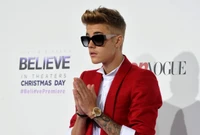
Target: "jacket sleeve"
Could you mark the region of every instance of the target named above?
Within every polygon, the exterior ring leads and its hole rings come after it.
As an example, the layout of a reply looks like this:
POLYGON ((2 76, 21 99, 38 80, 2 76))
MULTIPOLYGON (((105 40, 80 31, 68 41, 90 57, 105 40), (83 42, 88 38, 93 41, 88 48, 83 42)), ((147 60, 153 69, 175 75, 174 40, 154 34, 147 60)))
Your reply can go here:
POLYGON ((128 115, 129 119, 129 122, 132 128, 137 131, 136 132, 135 135, 155 135, 155 129, 156 121, 158 114, 158 109, 161 107, 162 103, 162 99, 159 87, 158 82, 155 76, 151 71, 147 70, 142 70, 142 72, 139 72, 136 77, 137 77, 136 82, 133 88, 133 91, 131 95, 131 104, 130 111, 128 115))

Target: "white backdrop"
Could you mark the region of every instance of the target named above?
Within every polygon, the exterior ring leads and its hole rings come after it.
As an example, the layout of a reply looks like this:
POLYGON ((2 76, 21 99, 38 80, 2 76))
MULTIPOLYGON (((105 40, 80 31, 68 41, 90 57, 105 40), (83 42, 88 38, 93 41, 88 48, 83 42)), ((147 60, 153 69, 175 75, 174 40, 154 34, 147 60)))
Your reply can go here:
POLYGON ((174 65, 173 71, 177 75, 161 73, 157 76, 159 81, 164 103, 163 107, 160 109, 157 127, 157 135, 199 135, 200 130, 199 126, 200 122, 199 65, 200 59, 199 46, 200 42, 199 38, 200 32, 200 0, 150 0, 103 0, 99 1, 87 0, 81 1, 75 0, 71 1, 57 0, 36 0, 32 1, 22 0, 0 0, 0 57, 1 62, 0 71, 1 88, 0 91, 0 134, 5 135, 65 135, 69 125, 69 121, 74 111, 74 103, 72 93, 72 85, 73 77, 79 76, 83 70, 91 69, 99 67, 101 65, 93 65, 90 60, 87 49, 82 47, 80 40, 80 36, 85 34, 85 28, 80 21, 80 17, 86 9, 93 9, 102 6, 118 9, 124 17, 127 24, 126 36, 124 46, 124 52, 131 62, 135 62, 138 64, 142 62, 150 63, 150 67, 154 67, 157 74, 160 70, 160 64, 165 65, 163 71, 167 72, 170 68, 170 65, 174 65), (34 84, 27 86, 21 86, 23 80, 27 81, 40 80, 52 80, 52 85, 31 86, 34 84), (20 58, 30 62, 29 67, 21 62, 21 66, 28 67, 24 70, 19 70, 20 58), (47 60, 51 69, 35 69, 43 66, 47 60), (59 85, 54 83, 54 81, 60 81, 59 85), (24 89, 30 92, 22 93, 24 89))

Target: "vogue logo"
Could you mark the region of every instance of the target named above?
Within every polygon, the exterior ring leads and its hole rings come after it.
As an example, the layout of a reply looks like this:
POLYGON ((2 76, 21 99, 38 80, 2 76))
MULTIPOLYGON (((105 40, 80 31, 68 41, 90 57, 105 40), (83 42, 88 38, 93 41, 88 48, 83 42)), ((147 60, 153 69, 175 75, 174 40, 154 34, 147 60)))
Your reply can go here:
POLYGON ((185 75, 186 73, 186 61, 167 61, 163 63, 159 62, 147 62, 131 63, 133 64, 138 66, 138 67, 152 71, 155 75, 162 75, 160 74, 169 75, 185 75))

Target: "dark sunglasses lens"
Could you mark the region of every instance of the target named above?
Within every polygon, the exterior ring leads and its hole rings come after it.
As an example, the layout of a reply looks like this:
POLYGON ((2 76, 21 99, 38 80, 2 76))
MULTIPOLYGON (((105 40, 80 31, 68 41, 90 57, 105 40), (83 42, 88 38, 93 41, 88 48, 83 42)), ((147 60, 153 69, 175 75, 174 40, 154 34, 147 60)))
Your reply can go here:
POLYGON ((104 43, 105 38, 104 35, 94 35, 92 38, 93 43, 97 46, 102 46, 104 43))
POLYGON ((84 47, 88 47, 89 41, 90 40, 89 37, 85 36, 81 36, 81 41, 84 47))

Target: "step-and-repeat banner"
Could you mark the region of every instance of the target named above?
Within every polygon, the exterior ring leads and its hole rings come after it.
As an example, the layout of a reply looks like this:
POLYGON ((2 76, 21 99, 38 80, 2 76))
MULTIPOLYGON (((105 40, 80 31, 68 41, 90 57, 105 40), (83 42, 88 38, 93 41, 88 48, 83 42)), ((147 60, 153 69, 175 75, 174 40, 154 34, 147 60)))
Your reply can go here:
POLYGON ((86 9, 93 9, 102 6, 117 9, 125 19, 127 26, 126 36, 123 51, 132 63, 154 72, 158 79, 163 99, 163 105, 159 112, 156 128, 157 132, 156 135, 198 135, 200 131, 200 112, 199 75, 200 51, 199 46, 200 42, 199 38, 200 32, 200 2, 196 0, 162 0, 142 0, 105 0, 97 1, 87 0, 83 1, 45 0, 25 1, 27 0, 9 0, 5 1, 0 1, 0 56, 1 63, 0 70, 0 135, 65 135, 68 128, 70 119, 75 110, 72 90, 73 86, 72 83, 74 77, 79 77, 82 71, 100 67, 101 65, 93 65, 90 59, 87 48, 83 47, 80 41, 80 36, 85 35, 85 27, 81 22, 80 18, 86 9))

